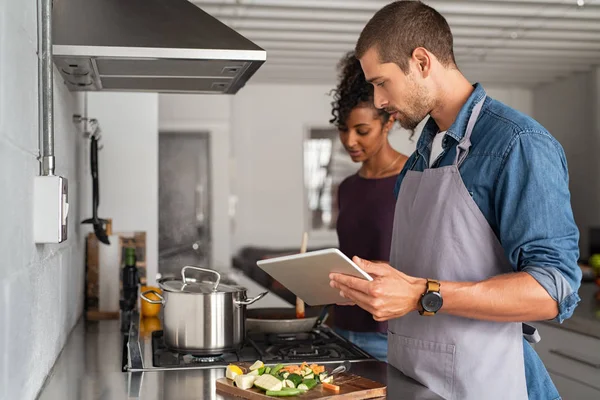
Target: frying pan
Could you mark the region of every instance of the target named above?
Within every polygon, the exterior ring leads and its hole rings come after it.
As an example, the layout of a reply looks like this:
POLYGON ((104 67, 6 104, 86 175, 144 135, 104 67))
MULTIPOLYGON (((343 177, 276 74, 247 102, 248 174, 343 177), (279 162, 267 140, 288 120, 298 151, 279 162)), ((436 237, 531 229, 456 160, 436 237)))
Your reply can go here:
POLYGON ((253 308, 247 310, 246 325, 246 331, 254 333, 295 333, 310 332, 313 328, 317 328, 324 322, 328 315, 328 311, 329 305, 321 308, 309 308, 305 310, 305 318, 296 318, 296 310, 294 307, 286 308, 253 308))

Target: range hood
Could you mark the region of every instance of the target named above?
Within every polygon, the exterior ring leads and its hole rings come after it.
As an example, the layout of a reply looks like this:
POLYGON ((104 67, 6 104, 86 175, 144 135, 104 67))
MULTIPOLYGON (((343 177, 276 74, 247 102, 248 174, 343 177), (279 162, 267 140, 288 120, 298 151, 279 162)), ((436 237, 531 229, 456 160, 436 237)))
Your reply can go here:
POLYGON ((235 94, 266 60, 266 51, 186 0, 54 0, 53 15, 53 59, 70 91, 133 91, 235 94))

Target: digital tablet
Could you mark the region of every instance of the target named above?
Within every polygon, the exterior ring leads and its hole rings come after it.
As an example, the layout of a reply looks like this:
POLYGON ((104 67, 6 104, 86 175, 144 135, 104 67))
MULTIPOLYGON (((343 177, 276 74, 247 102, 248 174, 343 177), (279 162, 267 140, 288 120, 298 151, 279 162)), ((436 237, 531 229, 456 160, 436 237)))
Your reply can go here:
POLYGON ((330 287, 329 273, 339 273, 349 275, 370 281, 374 279, 360 268, 340 251, 334 248, 321 250, 285 256, 258 261, 257 265, 274 279, 280 283, 310 306, 314 306, 347 302, 348 300, 339 295, 339 290, 330 287))

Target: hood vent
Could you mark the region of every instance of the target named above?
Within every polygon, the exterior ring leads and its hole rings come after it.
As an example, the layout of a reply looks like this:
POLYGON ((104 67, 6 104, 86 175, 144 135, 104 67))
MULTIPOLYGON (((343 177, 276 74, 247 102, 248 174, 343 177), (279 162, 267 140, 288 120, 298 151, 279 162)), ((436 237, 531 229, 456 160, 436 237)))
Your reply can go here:
POLYGON ((266 60, 266 51, 186 0, 54 0, 53 15, 53 58, 70 91, 137 91, 185 93, 214 93, 235 94, 266 60))

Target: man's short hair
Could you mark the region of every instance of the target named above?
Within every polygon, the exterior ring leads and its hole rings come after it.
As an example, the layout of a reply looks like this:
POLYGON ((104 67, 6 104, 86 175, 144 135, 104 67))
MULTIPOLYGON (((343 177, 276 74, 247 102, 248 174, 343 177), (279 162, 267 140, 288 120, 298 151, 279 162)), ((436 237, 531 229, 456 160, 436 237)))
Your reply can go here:
POLYGON ((456 66, 453 48, 453 37, 449 26, 445 18, 436 10, 420 1, 396 1, 385 6, 374 15, 362 31, 357 43, 355 51, 357 58, 361 58, 370 48, 376 48, 381 63, 395 62, 405 73, 408 73, 409 60, 414 50, 419 47, 423 47, 436 56, 440 63, 447 67, 456 66))

